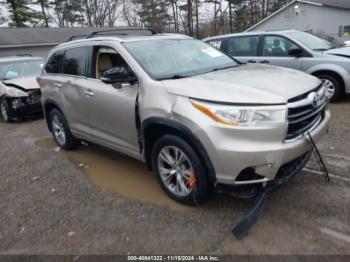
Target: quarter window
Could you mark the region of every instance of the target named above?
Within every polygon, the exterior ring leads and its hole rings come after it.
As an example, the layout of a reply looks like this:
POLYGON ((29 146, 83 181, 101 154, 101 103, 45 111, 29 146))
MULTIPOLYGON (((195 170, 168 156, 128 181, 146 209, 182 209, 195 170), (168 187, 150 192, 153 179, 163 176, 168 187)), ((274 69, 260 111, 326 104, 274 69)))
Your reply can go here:
POLYGON ((59 73, 59 68, 60 62, 62 55, 62 53, 60 52, 56 52, 58 53, 53 54, 50 58, 46 66, 45 71, 48 73, 59 73))
POLYGON ((276 57, 288 57, 289 55, 288 53, 289 49, 299 48, 298 46, 291 41, 284 37, 278 36, 265 36, 264 41, 263 56, 276 57))
POLYGON ((86 76, 86 65, 90 48, 88 47, 77 47, 79 48, 74 48, 66 50, 64 55, 63 64, 63 72, 64 74, 81 76, 86 76))
POLYGON ((250 56, 257 56, 258 48, 259 36, 245 36, 243 37, 239 37, 229 38, 227 45, 227 51, 230 55, 239 57, 250 56))

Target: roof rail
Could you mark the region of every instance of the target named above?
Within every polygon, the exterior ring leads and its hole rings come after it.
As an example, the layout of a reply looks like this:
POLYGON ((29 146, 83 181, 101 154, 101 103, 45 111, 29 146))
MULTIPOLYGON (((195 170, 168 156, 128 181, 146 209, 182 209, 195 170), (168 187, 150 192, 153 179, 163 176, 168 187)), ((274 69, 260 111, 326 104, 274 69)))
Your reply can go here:
POLYGON ((87 38, 91 38, 98 34, 103 33, 113 32, 117 32, 119 31, 121 33, 116 33, 115 35, 131 35, 127 33, 122 33, 124 31, 147 31, 154 35, 158 33, 153 29, 149 28, 142 29, 144 28, 122 28, 120 29, 112 29, 100 31, 96 31, 92 32, 85 37, 87 38))
POLYGON ((73 35, 75 36, 71 36, 68 38, 67 39, 65 42, 68 42, 79 39, 84 39, 88 36, 86 35, 73 35))

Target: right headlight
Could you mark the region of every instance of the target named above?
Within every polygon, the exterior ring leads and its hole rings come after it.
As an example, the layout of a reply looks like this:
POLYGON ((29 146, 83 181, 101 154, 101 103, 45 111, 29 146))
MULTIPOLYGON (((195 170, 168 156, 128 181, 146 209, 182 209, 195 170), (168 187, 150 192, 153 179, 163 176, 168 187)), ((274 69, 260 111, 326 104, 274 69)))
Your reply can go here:
POLYGON ((287 109, 283 106, 266 106, 262 107, 254 106, 238 106, 224 105, 205 102, 200 102, 195 100, 191 100, 192 105, 205 114, 217 122, 225 125, 238 126, 255 126, 262 125, 270 123, 282 122, 286 122, 287 116, 287 109))
POLYGON ((28 97, 28 94, 25 92, 19 89, 13 87, 7 86, 5 86, 5 93, 7 97, 12 97, 17 98, 24 97, 28 97))

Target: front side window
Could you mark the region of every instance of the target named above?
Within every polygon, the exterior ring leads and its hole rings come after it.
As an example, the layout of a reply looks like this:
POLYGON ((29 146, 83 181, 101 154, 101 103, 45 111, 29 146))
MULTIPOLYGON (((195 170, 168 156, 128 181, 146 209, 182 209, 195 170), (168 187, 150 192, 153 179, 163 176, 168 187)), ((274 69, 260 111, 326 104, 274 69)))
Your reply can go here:
POLYGON ((171 78, 180 78, 203 74, 216 70, 220 70, 226 68, 239 65, 233 59, 209 45, 199 40, 187 39, 157 39, 155 40, 128 42, 124 43, 124 45, 131 54, 138 62, 141 66, 153 79, 160 80, 171 78))
POLYGON ((238 57, 244 57, 257 56, 258 48, 259 36, 244 36, 242 37, 237 37, 229 38, 227 45, 227 51, 230 55, 238 57))
POLYGON ((264 40, 263 55, 263 56, 276 57, 288 57, 289 55, 288 53, 289 49, 294 49, 299 48, 298 46, 288 39, 284 37, 278 36, 265 36, 264 40))
POLYGON ((66 50, 64 55, 63 64, 63 74, 81 76, 86 76, 86 65, 90 48, 88 47, 76 47, 78 48, 74 48, 66 50))
POLYGON ((105 71, 112 68, 117 68, 122 71, 126 73, 130 73, 132 71, 128 64, 127 63, 119 53, 115 50, 111 48, 107 47, 95 47, 94 52, 95 61, 94 66, 95 64, 95 69, 93 73, 93 77, 99 79, 100 79, 104 71, 105 71))
POLYGON ((39 59, 35 60, 31 60, 17 61, 0 63, 0 80, 15 79, 13 78, 25 77, 36 76, 40 75, 41 72, 43 67, 43 60, 39 59))

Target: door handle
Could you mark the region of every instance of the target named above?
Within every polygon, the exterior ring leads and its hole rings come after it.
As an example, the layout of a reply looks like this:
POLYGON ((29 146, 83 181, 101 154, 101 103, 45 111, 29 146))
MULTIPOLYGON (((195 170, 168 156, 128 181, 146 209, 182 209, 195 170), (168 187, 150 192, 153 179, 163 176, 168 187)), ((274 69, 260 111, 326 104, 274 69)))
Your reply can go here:
POLYGON ((256 63, 256 61, 254 60, 248 60, 247 63, 256 63))
POLYGON ((259 63, 265 64, 269 64, 271 62, 267 60, 264 60, 259 63))
POLYGON ((62 84, 58 83, 54 83, 54 86, 57 87, 62 87, 62 84))
POLYGON ((94 93, 90 90, 85 90, 84 93, 87 97, 92 97, 96 94, 94 93))

